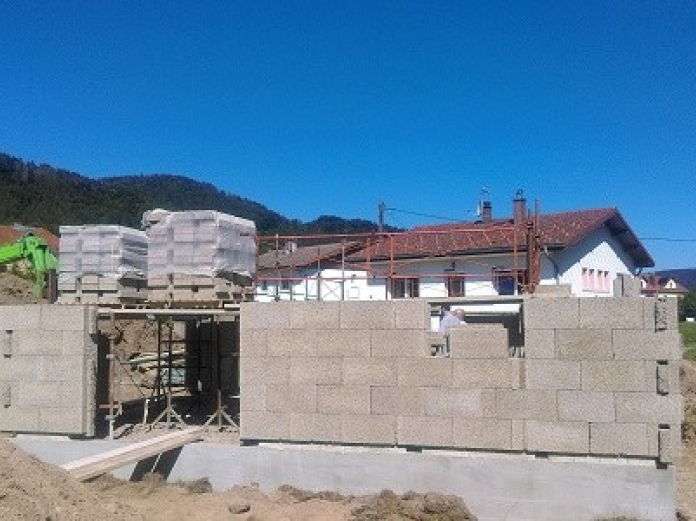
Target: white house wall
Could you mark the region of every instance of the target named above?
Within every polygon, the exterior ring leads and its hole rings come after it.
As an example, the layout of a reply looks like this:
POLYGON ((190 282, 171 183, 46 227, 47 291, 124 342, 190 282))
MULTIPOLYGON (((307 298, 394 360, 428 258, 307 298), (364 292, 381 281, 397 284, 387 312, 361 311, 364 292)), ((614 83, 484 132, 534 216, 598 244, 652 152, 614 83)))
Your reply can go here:
MULTIPOLYGON (((558 252, 549 253, 558 267, 558 282, 562 284, 570 284, 573 296, 613 296, 613 282, 618 274, 633 274, 635 270, 635 265, 630 256, 624 250, 618 240, 612 236, 608 228, 602 227, 594 232, 574 247, 558 252), (583 268, 608 272, 608 287, 603 290, 596 288, 592 290, 588 288, 583 288, 583 268)), ((542 284, 556 284, 556 272, 555 268, 548 258, 542 254, 542 284)))

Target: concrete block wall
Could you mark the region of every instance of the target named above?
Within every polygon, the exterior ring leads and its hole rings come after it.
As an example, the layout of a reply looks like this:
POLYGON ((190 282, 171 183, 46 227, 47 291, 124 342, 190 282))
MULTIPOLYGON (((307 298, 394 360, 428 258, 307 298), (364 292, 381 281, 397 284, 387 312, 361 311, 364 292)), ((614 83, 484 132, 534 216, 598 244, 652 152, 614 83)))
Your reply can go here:
POLYGON ((283 302, 242 304, 241 318, 241 439, 443 448, 650 458, 670 464, 679 445, 682 403, 679 388, 680 345, 674 305, 649 298, 610 298, 584 299, 546 296, 525 299, 522 308, 524 339, 523 357, 512 357, 507 330, 501 324, 467 325, 451 330, 451 357, 431 356, 429 305, 420 299, 371 302, 283 302))
POLYGON ((0 389, 2 397, 0 405, 0 431, 67 434, 72 435, 94 435, 97 345, 90 334, 96 323, 92 312, 88 306, 78 305, 18 305, 14 306, 0 306, 0 389))

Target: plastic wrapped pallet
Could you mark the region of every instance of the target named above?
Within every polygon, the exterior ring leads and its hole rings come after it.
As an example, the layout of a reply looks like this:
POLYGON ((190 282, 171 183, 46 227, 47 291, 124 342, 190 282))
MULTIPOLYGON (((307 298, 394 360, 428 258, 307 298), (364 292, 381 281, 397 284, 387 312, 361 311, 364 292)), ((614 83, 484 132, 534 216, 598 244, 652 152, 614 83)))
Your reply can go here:
POLYGON ((153 300, 199 300, 230 299, 239 288, 251 285, 255 271, 256 261, 256 228, 253 221, 211 210, 201 210, 178 212, 167 212, 163 210, 157 210, 143 215, 143 222, 150 240, 148 260, 148 281, 153 300))
POLYGON ((147 296, 147 271, 148 237, 144 232, 126 227, 113 225, 60 226, 60 256, 58 284, 61 302, 104 302, 110 299, 116 302, 145 300, 147 296))

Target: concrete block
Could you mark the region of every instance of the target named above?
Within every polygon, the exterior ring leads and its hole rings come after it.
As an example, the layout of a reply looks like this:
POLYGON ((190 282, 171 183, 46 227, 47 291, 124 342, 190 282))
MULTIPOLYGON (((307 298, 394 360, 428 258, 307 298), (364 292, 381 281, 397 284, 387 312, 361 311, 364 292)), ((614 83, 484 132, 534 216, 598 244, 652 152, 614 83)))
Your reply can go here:
POLYGON ((664 428, 658 428, 658 458, 661 463, 666 464, 673 463, 674 459, 673 458, 672 442, 670 430, 668 427, 664 428))
POLYGON ((395 446, 396 442, 397 422, 395 416, 383 415, 364 415, 342 414, 341 441, 347 443, 370 444, 395 446))
POLYGON ((60 406, 61 382, 47 382, 27 381, 17 381, 12 388, 12 398, 13 406, 24 408, 27 407, 60 406))
POLYGON ((294 329, 338 329, 340 326, 340 318, 341 302, 304 302, 292 302, 290 306, 290 327, 294 329))
POLYGON ((37 381, 39 370, 36 356, 19 355, 0 359, 0 381, 10 382, 21 381, 37 381))
POLYGON ((590 452, 597 455, 620 456, 640 456, 649 457, 648 430, 646 424, 642 423, 590 423, 590 452))
POLYGON ((12 348, 14 356, 37 355, 60 356, 62 349, 62 335, 53 331, 49 331, 37 329, 32 331, 26 330, 15 330, 12 335, 12 348))
POLYGON ((240 352, 242 357, 263 357, 267 356, 267 331, 259 329, 257 330, 247 329, 242 327, 240 331, 240 352))
POLYGON ((81 305, 62 306, 52 305, 41 305, 41 329, 47 331, 84 331, 87 329, 88 307, 81 305))
POLYGON ((486 418, 495 416, 496 404, 496 390, 469 389, 425 388, 425 408, 427 416, 478 418, 486 418))
POLYGON ((425 300, 417 299, 400 299, 391 301, 393 305, 395 325, 395 329, 427 330, 430 329, 430 306, 425 300))
MULTIPOLYGON (((430 357, 426 358, 400 358, 396 359, 396 365, 398 376, 398 385, 407 387, 410 386, 428 386, 451 387, 453 383, 453 360, 448 358, 436 357, 430 357)), ((394 364, 393 360, 390 364, 394 364)))
POLYGON ((41 305, 4 305, 0 307, 0 331, 17 330, 36 330, 40 328, 41 320, 41 305))
POLYGON ((666 298, 662 299, 652 298, 643 298, 644 324, 644 329, 648 331, 671 331, 678 330, 678 316, 677 309, 678 299, 674 298, 666 298))
POLYGON ((450 346, 452 358, 483 359, 491 358, 500 359, 504 359, 509 358, 508 334, 506 329, 501 326, 495 326, 486 325, 482 326, 474 325, 468 325, 452 328, 450 332, 450 346))
POLYGON ((631 275, 619 273, 613 282, 613 295, 616 297, 641 297, 641 283, 640 279, 631 275))
POLYGON ((380 415, 415 416, 424 416, 426 411, 425 389, 417 387, 371 387, 370 392, 370 413, 380 415))
POLYGON ((648 372, 646 362, 638 360, 615 360, 597 361, 590 360, 582 362, 582 390, 591 391, 634 391, 638 392, 645 391, 655 391, 655 385, 654 364, 649 365, 653 370, 653 374, 648 372), (653 378, 648 379, 649 375, 653 378))
POLYGON ((497 404, 497 412, 495 416, 499 419, 540 420, 554 421, 558 419, 557 410, 557 404, 556 391, 552 390, 496 390, 497 404))
POLYGON ((453 418, 414 416, 408 417, 399 417, 397 424, 397 441, 398 445, 429 447, 449 447, 453 446, 453 418))
POLYGON ((654 368, 656 372, 656 392, 661 395, 665 395, 669 394, 670 390, 670 368, 667 362, 662 363, 658 362, 654 368))
POLYGON ((342 376, 344 385, 378 385, 385 386, 396 385, 397 381, 397 367, 392 358, 349 358, 347 357, 342 359, 342 376))
POLYGON ((340 358, 332 357, 306 357, 296 358, 294 357, 290 359, 289 372, 289 380, 290 384, 340 384, 342 380, 341 376, 342 364, 340 358))
POLYGON ((556 341, 555 354, 557 359, 564 360, 609 360, 613 359, 612 338, 612 331, 609 329, 591 329, 587 330, 575 329, 560 329, 556 331, 556 341))
POLYGON ((317 385, 309 384, 292 384, 288 385, 278 384, 268 384, 266 387, 266 410, 269 412, 304 412, 311 413, 318 412, 317 389, 317 385))
POLYGON ((288 330, 284 331, 274 330, 267 331, 267 347, 269 356, 277 356, 284 357, 288 356, 305 357, 317 356, 317 345, 312 331, 308 330, 288 330))
POLYGON ((289 415, 279 413, 247 411, 240 412, 240 440, 283 440, 288 439, 290 435, 289 428, 289 415))
POLYGON ((78 355, 72 355, 70 356, 39 356, 33 357, 36 363, 36 374, 39 382, 65 382, 67 386, 81 388, 84 380, 85 372, 85 357, 78 355))
POLYGON ((85 409, 73 407, 41 407, 39 411, 39 431, 43 433, 66 434, 73 434, 78 435, 84 433, 83 423, 86 413, 85 409))
POLYGON ((528 298, 523 301, 522 309, 524 328, 526 332, 533 329, 573 329, 579 327, 579 298, 528 298))
POLYGON ((572 390, 581 388, 581 362, 572 360, 526 359, 525 368, 525 386, 529 389, 559 389, 572 390))
POLYGON ((0 408, 0 431, 9 432, 39 432, 39 407, 24 407, 12 406, 7 408, 3 407, 0 408))
POLYGON ((394 306, 391 301, 343 301, 339 303, 341 307, 340 314, 341 329, 395 329, 395 319, 394 306))
POLYGON ((498 388, 505 389, 518 388, 520 385, 514 385, 515 375, 519 381, 519 364, 512 362, 517 362, 517 360, 507 359, 452 359, 453 379, 453 386, 459 388, 498 388))
POLYGON ((337 442, 341 440, 341 430, 342 420, 340 415, 335 415, 312 413, 289 413, 289 440, 308 442, 337 442))
POLYGON ((575 454, 587 454, 589 451, 589 424, 585 422, 550 422, 544 421, 530 420, 526 422, 527 444, 527 449, 536 452, 541 452, 575 454))
POLYGON ((643 309, 643 298, 579 298, 580 322, 580 328, 585 329, 642 329, 644 324, 643 309))
POLYGON ((524 331, 524 354, 526 359, 553 359, 555 356, 555 330, 551 329, 532 329, 524 331))
POLYGON ((255 302, 243 302, 240 306, 240 322, 242 329, 281 330, 289 330, 291 326, 290 321, 290 310, 293 302, 271 302, 267 303, 255 302))
POLYGON ((281 357, 267 357, 249 358, 242 356, 240 360, 240 384, 242 391, 247 385, 278 384, 285 384, 289 383, 289 359, 281 357))
POLYGON ((615 358, 629 360, 682 360, 682 350, 680 334, 677 330, 660 331, 660 332, 641 330, 617 330, 612 330, 612 341, 615 358))
POLYGON ((0 382, 0 406, 6 408, 12 406, 12 384, 8 382, 0 382))
POLYGON ((536 287, 534 294, 534 298, 547 297, 557 298, 558 297, 572 297, 572 288, 571 284, 544 284, 542 283, 536 287))
POLYGON ((13 330, 0 330, 0 356, 7 358, 8 357, 12 356, 13 352, 13 330))
POLYGON ((240 409, 242 412, 247 411, 256 411, 261 412, 266 410, 266 386, 263 384, 249 384, 242 387, 240 394, 240 409))
POLYGON ((656 394, 633 392, 616 392, 615 396, 616 412, 616 422, 621 423, 677 424, 682 423, 683 415, 683 401, 681 395, 673 395, 661 396, 656 394))
POLYGON ((316 353, 321 356, 352 357, 371 357, 371 337, 370 330, 366 329, 359 330, 354 329, 352 330, 321 330, 313 332, 313 338, 316 348, 316 353))
POLYGON ((526 449, 526 435, 525 420, 511 420, 512 434, 512 442, 511 449, 517 451, 522 451, 526 449))
POLYGON ((88 353, 97 350, 97 345, 91 337, 83 331, 62 331, 61 336, 62 356, 75 356, 73 355, 83 356, 88 353))
POLYGON ((512 420, 487 419, 463 418, 455 417, 453 421, 453 445, 458 448, 467 449, 478 449, 509 450, 513 450, 512 435, 512 420))
POLYGON ((616 417, 613 393, 609 392, 575 391, 559 391, 557 395, 559 420, 564 421, 609 422, 614 422, 616 417))
POLYGON ((399 330, 371 330, 371 356, 376 357, 414 357, 423 358, 430 356, 430 345, 428 332, 423 329, 421 330, 407 329, 399 330))
MULTIPOLYGON (((318 395, 318 412, 322 414, 332 414, 336 415, 347 414, 369 414, 371 405, 370 387, 365 385, 356 385, 352 386, 342 385, 319 385, 317 389, 318 395)), ((395 414, 394 410, 390 414, 395 414)))

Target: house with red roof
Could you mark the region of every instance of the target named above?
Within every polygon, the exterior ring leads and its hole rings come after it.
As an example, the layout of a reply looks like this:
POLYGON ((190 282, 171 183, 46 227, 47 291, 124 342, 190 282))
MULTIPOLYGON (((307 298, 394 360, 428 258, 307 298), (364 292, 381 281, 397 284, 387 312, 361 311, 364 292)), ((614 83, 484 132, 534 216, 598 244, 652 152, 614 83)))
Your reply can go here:
MULTIPOLYGON (((490 201, 482 202, 480 220, 431 226, 419 226, 405 232, 369 237, 351 253, 334 251, 331 277, 316 261, 320 256, 313 257, 312 263, 303 265, 314 279, 330 279, 341 285, 331 295, 314 295, 320 300, 360 299, 481 297, 519 294, 536 290, 541 286, 565 286, 576 296, 612 296, 615 278, 625 275, 637 275, 642 269, 655 266, 653 259, 617 208, 604 208, 542 214, 529 211, 523 194, 519 191, 513 202, 510 217, 495 218, 490 201), (340 265, 340 273, 336 272, 335 265, 340 265)), ((306 299, 309 293, 292 291, 303 283, 299 270, 285 298, 306 299)), ((262 278, 270 272, 260 263, 259 272, 262 278)))

